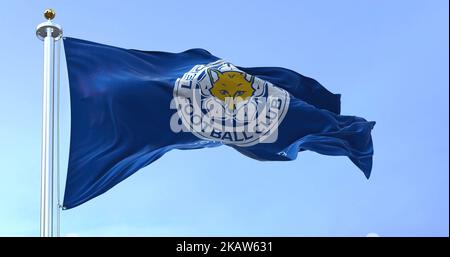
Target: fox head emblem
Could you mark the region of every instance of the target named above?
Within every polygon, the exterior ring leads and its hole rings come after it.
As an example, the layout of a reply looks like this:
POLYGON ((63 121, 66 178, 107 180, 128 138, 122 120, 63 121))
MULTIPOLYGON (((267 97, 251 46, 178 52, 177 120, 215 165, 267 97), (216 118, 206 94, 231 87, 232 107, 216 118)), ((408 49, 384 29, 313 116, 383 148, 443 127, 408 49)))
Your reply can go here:
POLYGON ((212 85, 210 91, 212 95, 224 102, 228 109, 233 110, 238 102, 246 100, 253 95, 255 90, 252 86, 254 78, 252 75, 250 80, 247 81, 246 74, 241 72, 235 71, 226 71, 222 72, 218 70, 208 70, 208 74, 212 85), (213 78, 213 73, 218 78, 216 79, 213 78))

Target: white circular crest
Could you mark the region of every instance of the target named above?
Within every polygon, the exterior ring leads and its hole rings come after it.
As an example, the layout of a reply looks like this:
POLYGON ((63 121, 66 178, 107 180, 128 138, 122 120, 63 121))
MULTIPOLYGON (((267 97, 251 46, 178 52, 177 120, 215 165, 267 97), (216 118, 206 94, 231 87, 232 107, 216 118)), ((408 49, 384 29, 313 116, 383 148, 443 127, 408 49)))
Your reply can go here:
POLYGON ((278 133, 277 129, 287 113, 290 99, 288 92, 268 82, 246 73, 229 63, 220 60, 206 65, 196 65, 192 69, 176 80, 173 93, 178 115, 187 129, 198 137, 203 139, 241 146, 249 146, 261 143, 270 143, 276 141, 278 133))

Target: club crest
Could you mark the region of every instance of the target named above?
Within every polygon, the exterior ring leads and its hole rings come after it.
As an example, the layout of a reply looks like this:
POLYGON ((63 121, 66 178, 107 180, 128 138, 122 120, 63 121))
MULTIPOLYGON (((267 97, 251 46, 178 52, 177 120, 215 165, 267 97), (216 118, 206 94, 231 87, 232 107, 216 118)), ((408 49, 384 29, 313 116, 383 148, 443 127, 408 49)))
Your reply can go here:
POLYGON ((229 63, 220 60, 206 65, 196 65, 175 82, 171 107, 177 110, 176 116, 171 119, 171 127, 174 132, 191 132, 200 138, 210 141, 219 141, 225 144, 231 144, 241 146, 249 146, 261 143, 270 143, 276 141, 278 133, 277 129, 287 112, 290 98, 288 92, 268 82, 246 73, 229 63))

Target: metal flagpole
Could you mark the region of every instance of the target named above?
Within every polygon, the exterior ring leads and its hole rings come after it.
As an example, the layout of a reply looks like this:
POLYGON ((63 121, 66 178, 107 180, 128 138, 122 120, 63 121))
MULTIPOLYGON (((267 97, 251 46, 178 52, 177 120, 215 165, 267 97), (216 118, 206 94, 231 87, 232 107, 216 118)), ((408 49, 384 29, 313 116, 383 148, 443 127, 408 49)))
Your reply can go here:
POLYGON ((41 195, 40 218, 40 236, 45 237, 50 237, 54 236, 54 230, 53 215, 58 207, 55 203, 54 190, 54 170, 55 166, 54 153, 55 148, 54 131, 54 117, 55 111, 54 106, 55 102, 54 87, 58 83, 55 72, 55 64, 60 62, 55 60, 55 41, 60 40, 62 36, 62 29, 59 25, 55 24, 50 21, 55 17, 55 13, 51 8, 44 11, 44 17, 48 20, 37 26, 36 33, 37 37, 44 42, 44 66, 43 89, 43 105, 42 128, 41 176, 41 195))

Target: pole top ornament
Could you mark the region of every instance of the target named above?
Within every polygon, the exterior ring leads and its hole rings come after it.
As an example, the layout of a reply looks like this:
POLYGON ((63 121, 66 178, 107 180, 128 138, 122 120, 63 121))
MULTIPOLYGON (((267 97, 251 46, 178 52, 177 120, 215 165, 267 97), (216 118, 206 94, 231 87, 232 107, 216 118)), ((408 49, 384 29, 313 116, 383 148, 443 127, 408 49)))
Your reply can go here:
POLYGON ((59 25, 52 22, 56 15, 56 13, 53 9, 49 8, 44 11, 44 16, 47 20, 48 21, 43 22, 37 26, 36 30, 36 34, 39 39, 42 40, 49 35, 55 39, 56 40, 57 40, 61 39, 63 32, 62 28, 59 25))
POLYGON ((55 18, 56 14, 56 13, 53 9, 49 8, 45 10, 44 13, 44 17, 48 20, 53 20, 55 18))

